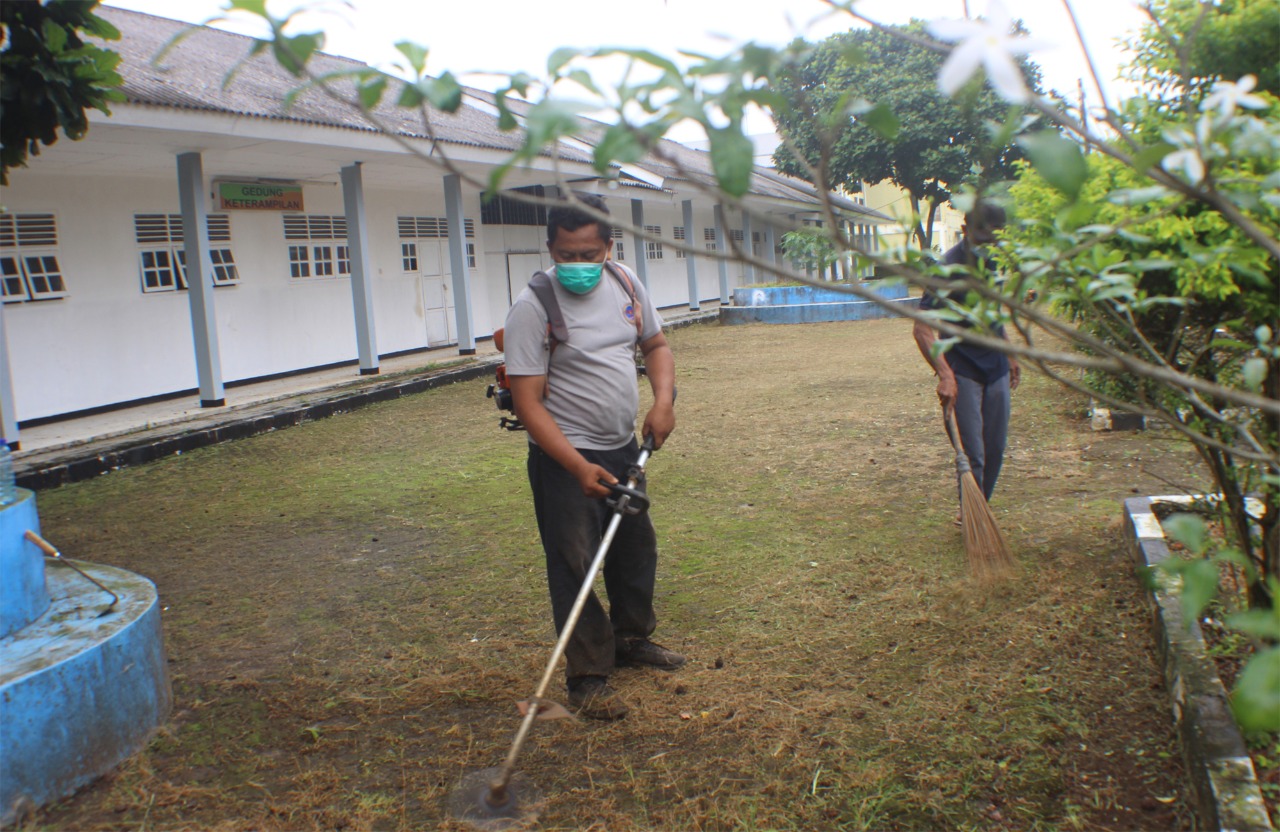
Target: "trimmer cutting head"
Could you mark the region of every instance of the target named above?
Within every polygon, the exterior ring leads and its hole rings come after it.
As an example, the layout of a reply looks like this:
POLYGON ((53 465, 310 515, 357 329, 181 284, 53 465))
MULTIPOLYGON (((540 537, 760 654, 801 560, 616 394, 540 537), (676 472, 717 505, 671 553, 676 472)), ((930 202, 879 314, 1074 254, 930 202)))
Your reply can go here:
POLYGON ((450 817, 467 823, 480 830, 504 830, 529 825, 536 819, 541 796, 536 787, 517 771, 509 777, 505 787, 495 790, 494 785, 501 777, 502 767, 493 767, 469 773, 455 786, 448 798, 447 810, 450 817))

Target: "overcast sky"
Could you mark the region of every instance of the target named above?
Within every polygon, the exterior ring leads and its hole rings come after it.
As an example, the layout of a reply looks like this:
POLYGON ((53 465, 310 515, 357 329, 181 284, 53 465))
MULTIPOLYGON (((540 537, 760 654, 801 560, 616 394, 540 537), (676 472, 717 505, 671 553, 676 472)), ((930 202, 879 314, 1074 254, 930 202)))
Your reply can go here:
MULTIPOLYGON (((674 57, 680 49, 717 55, 748 41, 780 46, 799 34, 813 41, 860 24, 845 15, 832 15, 821 0, 575 0, 419 0, 352 0, 308 5, 329 10, 309 18, 310 28, 323 28, 327 34, 325 51, 384 66, 398 56, 391 44, 409 39, 430 48, 428 71, 435 73, 451 70, 472 86, 492 88, 492 80, 465 72, 482 71, 543 73, 547 56, 558 47, 636 46, 674 57)), ((1097 103, 1062 0, 1008 0, 1007 7, 1024 20, 1032 35, 1053 45, 1031 56, 1043 69, 1047 86, 1076 98, 1077 80, 1084 76, 1091 106, 1097 103)), ((1103 81, 1112 83, 1124 58, 1116 40, 1134 32, 1145 18, 1133 0, 1071 0, 1103 81)), ((887 23, 901 23, 913 18, 958 18, 964 15, 965 0, 862 0, 857 8, 869 17, 887 23)), ((200 23, 221 13, 222 0, 106 0, 107 4, 200 23)), ((279 15, 300 5, 292 0, 268 0, 272 13, 279 15)), ((971 13, 984 13, 988 0, 968 0, 971 13)), ((769 130, 768 120, 758 120, 749 127, 755 133, 769 130)), ((230 23, 220 25, 250 34, 262 33, 230 23)), ((1124 86, 1111 84, 1107 95, 1123 94, 1124 86)), ((698 138, 683 130, 672 138, 698 138)))

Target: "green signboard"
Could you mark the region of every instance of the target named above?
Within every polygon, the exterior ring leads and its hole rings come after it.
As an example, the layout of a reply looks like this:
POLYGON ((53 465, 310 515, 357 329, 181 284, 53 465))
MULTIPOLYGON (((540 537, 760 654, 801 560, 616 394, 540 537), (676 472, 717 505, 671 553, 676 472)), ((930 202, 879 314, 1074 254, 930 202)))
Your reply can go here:
POLYGON ((218 182, 219 210, 239 210, 304 211, 302 185, 290 184, 243 182, 218 182))

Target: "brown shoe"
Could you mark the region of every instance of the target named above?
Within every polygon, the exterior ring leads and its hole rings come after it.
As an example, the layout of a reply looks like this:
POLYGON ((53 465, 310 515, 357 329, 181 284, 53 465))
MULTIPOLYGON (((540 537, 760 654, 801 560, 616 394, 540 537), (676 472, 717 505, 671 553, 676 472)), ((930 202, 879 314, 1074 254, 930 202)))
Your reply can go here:
POLYGON ((686 664, 686 657, 644 638, 634 638, 619 641, 616 651, 616 660, 619 665, 645 665, 667 670, 674 670, 686 664))
POLYGON ((569 702, 579 715, 589 718, 609 721, 621 719, 627 715, 629 708, 618 693, 608 683, 606 677, 588 676, 573 680, 570 684, 569 702))

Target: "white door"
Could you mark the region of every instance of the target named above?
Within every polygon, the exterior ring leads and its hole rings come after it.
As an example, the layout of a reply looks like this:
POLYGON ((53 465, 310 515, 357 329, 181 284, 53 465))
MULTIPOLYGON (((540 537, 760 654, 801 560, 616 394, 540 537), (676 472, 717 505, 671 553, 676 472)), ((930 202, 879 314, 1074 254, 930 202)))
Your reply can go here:
POLYGON ((422 267, 421 282, 428 346, 438 346, 451 343, 456 340, 454 333, 453 309, 450 300, 449 284, 444 265, 447 260, 447 240, 421 240, 419 244, 419 259, 422 267))
POLYGON ((508 282, 508 295, 509 305, 527 285, 533 274, 550 266, 549 262, 544 264, 543 252, 516 252, 507 254, 508 282))

